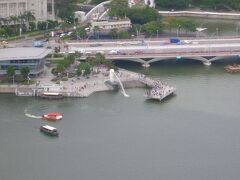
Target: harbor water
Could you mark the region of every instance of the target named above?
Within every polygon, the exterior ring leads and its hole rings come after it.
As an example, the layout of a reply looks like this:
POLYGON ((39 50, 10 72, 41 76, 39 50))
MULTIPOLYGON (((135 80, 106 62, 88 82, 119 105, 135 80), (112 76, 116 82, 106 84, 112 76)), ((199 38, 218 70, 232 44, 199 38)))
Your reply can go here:
POLYGON ((240 176, 240 129, 240 74, 229 74, 224 71, 224 62, 218 62, 207 68, 199 62, 181 61, 154 63, 148 70, 144 70, 140 65, 132 64, 117 64, 121 67, 146 74, 154 78, 159 79, 177 88, 176 95, 169 98, 162 102, 145 100, 144 93, 145 89, 127 89, 126 93, 131 97, 124 97, 121 92, 103 92, 94 94, 87 98, 67 98, 60 100, 49 100, 30 97, 16 97, 12 95, 0 94, 0 180, 35 180, 50 179, 64 180, 68 179, 95 180, 199 180, 238 180, 240 176), (56 111, 63 114, 63 120, 56 122, 41 121, 40 116, 48 111, 56 111), (58 138, 46 136, 39 131, 39 126, 48 124, 57 128, 60 134, 58 138))

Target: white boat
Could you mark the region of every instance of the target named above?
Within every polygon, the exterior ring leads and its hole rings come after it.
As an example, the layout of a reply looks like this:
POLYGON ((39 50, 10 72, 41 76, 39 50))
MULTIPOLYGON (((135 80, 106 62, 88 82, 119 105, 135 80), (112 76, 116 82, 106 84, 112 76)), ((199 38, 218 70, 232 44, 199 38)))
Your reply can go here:
POLYGON ((63 94, 59 92, 42 92, 44 93, 40 93, 39 96, 43 98, 56 99, 58 99, 63 98, 63 94))
POLYGON ((211 62, 207 61, 206 61, 202 63, 205 65, 208 66, 212 65, 211 64, 211 62))
POLYGON ((40 131, 48 135, 54 136, 58 136, 59 134, 58 130, 54 127, 47 125, 42 126, 40 127, 40 131))

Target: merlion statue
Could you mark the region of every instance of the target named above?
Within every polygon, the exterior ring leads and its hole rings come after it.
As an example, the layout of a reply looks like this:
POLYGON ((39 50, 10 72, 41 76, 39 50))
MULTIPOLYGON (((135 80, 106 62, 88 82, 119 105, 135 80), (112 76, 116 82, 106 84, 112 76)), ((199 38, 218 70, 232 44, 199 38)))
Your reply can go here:
POLYGON ((113 83, 114 81, 114 69, 110 69, 109 74, 110 82, 113 83))

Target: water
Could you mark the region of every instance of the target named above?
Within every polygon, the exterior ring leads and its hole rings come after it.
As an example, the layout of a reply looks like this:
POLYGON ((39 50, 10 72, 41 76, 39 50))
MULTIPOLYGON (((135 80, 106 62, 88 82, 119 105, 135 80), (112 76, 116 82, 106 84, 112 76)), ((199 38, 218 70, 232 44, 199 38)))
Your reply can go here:
POLYGON ((122 92, 125 97, 129 97, 128 93, 127 95, 126 92, 122 83, 118 76, 117 76, 115 72, 111 72, 114 74, 118 81, 120 85, 122 92))
MULTIPOLYGON (((240 176, 240 130, 240 113, 239 109, 240 103, 240 87, 239 74, 234 75, 226 73, 223 69, 224 63, 214 64, 210 67, 206 67, 197 62, 177 62, 173 61, 168 63, 163 62, 154 64, 149 70, 145 70, 139 65, 128 64, 128 69, 145 73, 177 87, 176 95, 160 103, 156 101, 144 101, 144 89, 129 89, 130 98, 123 98, 121 92, 103 92, 92 95, 88 98, 72 98, 50 101, 36 98, 16 97, 9 95, 0 95, 0 180, 7 180, 30 180, 53 179, 62 180, 71 179, 94 180, 111 180, 115 179, 128 180, 157 180, 161 179, 168 180, 238 180, 240 176), (27 113, 37 117, 49 111, 57 111, 63 113, 63 120, 56 122, 47 122, 40 119, 32 118, 25 115, 27 113), (39 126, 48 124, 58 128, 60 132, 59 138, 52 138, 39 132, 39 126)), ((117 64, 122 67, 126 67, 126 64, 117 64)))

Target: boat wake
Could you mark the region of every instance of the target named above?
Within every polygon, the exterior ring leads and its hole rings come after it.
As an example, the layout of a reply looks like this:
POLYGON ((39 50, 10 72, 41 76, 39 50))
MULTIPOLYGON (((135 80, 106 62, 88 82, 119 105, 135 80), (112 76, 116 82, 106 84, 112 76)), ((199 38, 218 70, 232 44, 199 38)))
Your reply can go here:
POLYGON ((41 119, 42 117, 43 116, 39 116, 33 115, 27 112, 27 109, 25 109, 24 112, 25 116, 36 119, 41 119))

